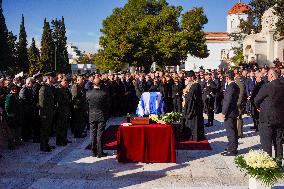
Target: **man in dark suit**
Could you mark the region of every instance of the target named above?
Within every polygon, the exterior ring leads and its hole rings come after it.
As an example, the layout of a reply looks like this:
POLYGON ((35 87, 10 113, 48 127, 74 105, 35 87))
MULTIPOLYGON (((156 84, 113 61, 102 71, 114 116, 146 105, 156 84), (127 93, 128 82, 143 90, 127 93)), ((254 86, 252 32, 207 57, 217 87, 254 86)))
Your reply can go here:
POLYGON ((256 78, 256 84, 251 93, 251 96, 249 98, 251 105, 251 114, 253 119, 254 125, 254 126, 250 128, 252 129, 256 129, 254 130, 258 131, 259 119, 259 113, 254 103, 254 100, 257 95, 259 92, 261 88, 264 84, 264 81, 262 79, 262 74, 260 72, 256 72, 255 74, 256 78))
POLYGON ((91 149, 92 149, 93 156, 97 156, 99 158, 107 156, 107 154, 103 152, 102 145, 102 135, 105 129, 107 120, 109 116, 108 114, 109 112, 110 105, 108 96, 106 92, 101 89, 100 90, 101 80, 97 77, 94 81, 94 89, 88 92, 87 94, 87 98, 89 103, 89 107, 90 111, 89 118, 91 124, 90 127, 91 149))
POLYGON ((225 91, 224 96, 222 112, 222 117, 224 120, 224 125, 226 130, 228 141, 228 147, 226 151, 221 154, 224 156, 234 156, 237 154, 238 142, 238 141, 237 118, 239 114, 238 105, 238 101, 240 90, 238 86, 234 81, 234 73, 230 71, 230 72, 226 73, 226 80, 228 84, 228 85, 225 91))
POLYGON ((276 157, 282 160, 283 156, 283 147, 282 147, 284 131, 284 102, 283 98, 284 94, 284 78, 277 79, 279 75, 275 71, 271 69, 268 73, 268 79, 269 83, 265 84, 260 90, 254 101, 256 107, 260 112, 260 120, 259 128, 260 140, 263 150, 267 152, 271 157, 272 153, 272 141, 274 141, 276 152, 275 151, 276 157))
POLYGON ((212 79, 211 73, 210 75, 209 73, 205 75, 205 85, 203 89, 203 93, 202 97, 204 105, 205 111, 207 113, 208 119, 208 123, 204 126, 209 127, 213 126, 214 116, 214 106, 216 91, 217 87, 215 82, 212 79))

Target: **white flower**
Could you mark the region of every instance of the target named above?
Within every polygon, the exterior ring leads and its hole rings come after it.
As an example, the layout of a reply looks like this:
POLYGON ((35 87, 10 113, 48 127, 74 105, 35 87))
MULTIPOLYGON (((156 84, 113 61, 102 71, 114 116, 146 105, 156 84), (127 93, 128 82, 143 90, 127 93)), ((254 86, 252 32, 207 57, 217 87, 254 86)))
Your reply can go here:
POLYGON ((267 153, 262 150, 251 150, 248 154, 244 155, 244 159, 247 165, 255 169, 258 168, 263 168, 267 169, 276 168, 278 167, 276 162, 274 161, 272 157, 270 157, 267 153))

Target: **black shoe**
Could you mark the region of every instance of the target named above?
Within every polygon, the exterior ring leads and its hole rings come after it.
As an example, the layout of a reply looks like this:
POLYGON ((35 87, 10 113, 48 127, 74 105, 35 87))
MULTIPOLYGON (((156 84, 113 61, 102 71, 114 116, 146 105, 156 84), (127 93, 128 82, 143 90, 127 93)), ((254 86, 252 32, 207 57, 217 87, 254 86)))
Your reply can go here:
POLYGON ((97 157, 97 152, 95 151, 92 152, 92 157, 97 157))
POLYGON ((50 149, 55 149, 57 147, 53 146, 49 146, 50 149))
POLYGON ((40 151, 47 152, 51 152, 52 151, 51 148, 47 147, 48 148, 40 148, 40 151))
POLYGON ((102 152, 101 154, 97 154, 97 158, 106 157, 107 155, 107 153, 102 152))
POLYGON ((237 154, 237 152, 231 152, 225 151, 227 152, 222 152, 221 155, 224 156, 236 156, 237 154))
POLYGON ((87 150, 91 150, 92 146, 91 148, 91 144, 90 144, 84 149, 87 150))

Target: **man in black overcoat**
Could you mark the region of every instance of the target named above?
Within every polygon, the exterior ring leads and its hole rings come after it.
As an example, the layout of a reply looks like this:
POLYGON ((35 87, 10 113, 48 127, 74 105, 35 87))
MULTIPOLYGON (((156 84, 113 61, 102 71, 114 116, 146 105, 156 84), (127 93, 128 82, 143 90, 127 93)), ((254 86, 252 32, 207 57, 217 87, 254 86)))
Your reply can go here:
POLYGON ((263 150, 267 152, 271 157, 272 153, 272 141, 276 142, 275 146, 276 152, 275 151, 276 157, 281 161, 283 157, 283 147, 282 147, 284 132, 284 98, 283 100, 284 92, 284 78, 279 78, 278 80, 278 75, 275 71, 271 69, 268 73, 268 79, 269 83, 265 84, 260 90, 254 100, 256 108, 260 110, 260 119, 259 128, 260 140, 263 150))
POLYGON ((94 81, 94 86, 93 90, 89 91, 87 94, 87 98, 89 103, 89 107, 90 113, 89 112, 90 128, 90 133, 91 147, 93 155, 93 156, 97 156, 99 158, 107 156, 107 154, 103 152, 102 145, 102 135, 105 129, 107 120, 108 120, 109 114, 108 116, 109 112, 110 105, 108 96, 106 92, 101 89, 100 90, 101 80, 97 77, 94 81))
POLYGON ((183 115, 184 120, 185 118, 185 122, 184 135, 191 140, 197 141, 204 140, 204 126, 203 109, 202 92, 200 84, 196 82, 196 77, 194 71, 190 71, 186 73, 186 78, 189 83, 193 82, 185 98, 185 105, 183 115))
POLYGON ((237 118, 239 114, 238 106, 237 106, 240 90, 238 86, 234 81, 234 72, 230 71, 226 73, 226 80, 228 84, 228 85, 224 93, 224 97, 222 111, 222 117, 224 120, 224 126, 226 130, 228 141, 228 146, 226 150, 222 153, 220 153, 224 156, 234 156, 237 154, 238 142, 238 141, 237 118))

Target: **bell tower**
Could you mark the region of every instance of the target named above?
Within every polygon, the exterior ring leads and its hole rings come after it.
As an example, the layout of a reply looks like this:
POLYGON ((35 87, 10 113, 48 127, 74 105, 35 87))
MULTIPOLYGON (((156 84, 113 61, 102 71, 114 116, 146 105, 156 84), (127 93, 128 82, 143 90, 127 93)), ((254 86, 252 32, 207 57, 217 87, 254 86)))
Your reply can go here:
POLYGON ((229 34, 234 33, 238 33, 240 32, 240 28, 239 28, 241 21, 242 20, 247 21, 249 20, 249 16, 248 12, 252 9, 249 6, 241 2, 241 0, 238 0, 238 3, 237 3, 229 10, 227 18, 227 31, 229 34))

